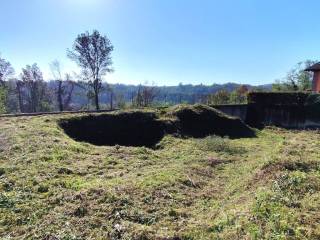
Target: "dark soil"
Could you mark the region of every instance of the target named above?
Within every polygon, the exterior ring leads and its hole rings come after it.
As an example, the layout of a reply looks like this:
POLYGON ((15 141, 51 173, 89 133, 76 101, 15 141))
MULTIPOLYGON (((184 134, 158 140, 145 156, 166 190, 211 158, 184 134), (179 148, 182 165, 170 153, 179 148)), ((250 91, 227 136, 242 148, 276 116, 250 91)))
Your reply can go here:
POLYGON ((104 145, 112 146, 116 145, 129 146, 141 146, 152 147, 160 141, 164 135, 165 131, 165 127, 163 123, 159 121, 154 113, 146 112, 125 112, 123 113, 115 114, 93 115, 69 119, 61 121, 60 125, 69 136, 78 141, 84 141, 92 144, 101 146, 104 145))
POLYGON ((203 105, 197 105, 191 106, 185 105, 181 105, 173 108, 168 114, 177 118, 177 126, 180 134, 189 137, 202 138, 211 135, 227 136, 231 138, 250 137, 255 137, 255 132, 249 127, 239 119, 227 115, 213 108, 203 105))
POLYGON ((251 137, 255 136, 254 131, 245 124, 240 119, 230 117, 215 109, 202 105, 196 105, 192 106, 186 105, 180 105, 168 110, 161 118, 156 112, 138 111, 131 111, 114 114, 91 115, 61 120, 59 124, 69 136, 78 141, 83 141, 100 146, 104 145, 111 146, 117 145, 126 146, 138 146, 153 147, 162 139, 165 134, 174 134, 182 136, 199 138, 213 135, 228 136, 232 138, 245 137, 251 137))

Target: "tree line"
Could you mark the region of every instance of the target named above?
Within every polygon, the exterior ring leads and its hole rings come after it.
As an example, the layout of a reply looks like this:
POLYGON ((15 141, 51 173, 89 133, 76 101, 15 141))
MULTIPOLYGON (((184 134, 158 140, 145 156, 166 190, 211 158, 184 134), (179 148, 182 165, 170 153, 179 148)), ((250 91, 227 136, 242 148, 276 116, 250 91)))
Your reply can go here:
MULTIPOLYGON (((62 73, 60 62, 56 60, 49 64, 54 81, 44 81, 42 72, 36 63, 22 68, 19 77, 14 77, 15 71, 10 62, 0 56, 0 113, 6 113, 19 112, 23 113, 53 111, 61 111, 94 108, 99 111, 101 107, 111 109, 129 107, 147 107, 153 105, 167 105, 181 103, 203 103, 212 105, 219 104, 237 104, 246 103, 247 93, 252 90, 259 91, 268 90, 268 87, 255 88, 249 85, 240 85, 232 84, 205 86, 201 84, 196 86, 179 84, 178 86, 166 87, 159 87, 146 84, 137 86, 117 85, 110 85, 102 81, 105 75, 114 72, 111 53, 115 50, 108 37, 102 35, 95 30, 91 33, 87 32, 79 34, 76 38, 71 49, 67 49, 67 56, 79 66, 81 70, 80 74, 62 73)), ((303 70, 317 62, 308 60, 298 64, 282 79, 275 82, 272 86, 272 91, 304 91, 311 90, 312 74, 303 70)))
MULTIPOLYGON (((0 113, 13 112, 20 112, 22 113, 50 111, 56 110, 60 111, 71 110, 72 108, 71 104, 75 89, 80 88, 82 93, 85 92, 88 103, 87 105, 93 105, 97 111, 101 109, 100 97, 103 91, 109 92, 110 98, 110 108, 113 109, 116 95, 111 87, 104 85, 102 80, 105 75, 113 72, 111 52, 115 49, 108 37, 101 35, 96 29, 91 33, 87 32, 79 34, 75 40, 71 49, 67 49, 67 56, 79 66, 82 73, 76 76, 77 80, 74 80, 71 74, 62 74, 59 61, 53 61, 50 65, 51 71, 54 78, 54 88, 48 82, 44 81, 42 72, 36 63, 32 65, 27 65, 22 71, 18 78, 12 78, 15 72, 10 62, 0 57, 0 113)), ((144 107, 151 105, 157 94, 156 87, 140 85, 137 91, 131 94, 131 103, 133 106, 144 107)), ((117 96, 118 107, 124 106, 121 96, 117 96)))

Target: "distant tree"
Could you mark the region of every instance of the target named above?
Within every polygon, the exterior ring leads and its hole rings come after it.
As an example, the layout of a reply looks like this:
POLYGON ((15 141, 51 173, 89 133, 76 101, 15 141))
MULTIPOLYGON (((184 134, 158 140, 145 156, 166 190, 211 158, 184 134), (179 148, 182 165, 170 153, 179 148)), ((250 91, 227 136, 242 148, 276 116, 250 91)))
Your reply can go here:
POLYGON ((0 56, 0 113, 4 113, 7 112, 7 101, 9 92, 10 92, 7 84, 6 84, 9 78, 14 75, 14 70, 10 63, 10 62, 7 61, 0 56))
POLYGON ((293 68, 287 73, 286 77, 282 80, 276 80, 272 87, 273 92, 274 91, 304 91, 311 90, 312 88, 312 78, 313 76, 311 72, 308 72, 304 71, 305 69, 318 62, 318 61, 307 60, 303 62, 300 62, 293 68))
POLYGON ((16 83, 16 94, 17 92, 18 103, 19 109, 21 113, 25 112, 24 108, 23 91, 24 84, 22 80, 17 80, 16 83))
POLYGON ((115 95, 114 91, 110 85, 107 85, 107 91, 109 94, 108 93, 109 97, 109 104, 110 110, 113 110, 114 109, 114 105, 115 95))
POLYGON ((0 86, 4 86, 5 85, 5 81, 7 81, 9 77, 10 77, 14 74, 14 70, 10 63, 10 62, 7 61, 0 56, 0 86))
POLYGON ((6 113, 6 107, 7 93, 6 88, 2 87, 0 87, 0 114, 5 113, 6 113))
POLYGON ((217 105, 221 104, 225 104, 229 103, 230 97, 230 93, 228 91, 224 90, 221 90, 219 91, 214 94, 209 95, 208 100, 209 104, 217 105))
POLYGON ((111 53, 114 49, 110 40, 106 36, 102 36, 99 32, 95 30, 91 35, 89 32, 83 33, 78 36, 75 41, 72 50, 68 50, 68 57, 75 62, 81 67, 83 76, 87 80, 89 85, 92 89, 94 95, 94 99, 96 110, 100 110, 99 99, 99 95, 101 91, 102 85, 102 78, 106 73, 113 72, 111 67, 112 63, 111 53))
MULTIPOLYGON (((36 63, 31 66, 29 65, 22 69, 21 78, 22 82, 18 84, 24 87, 24 95, 27 105, 25 109, 29 112, 33 112, 46 111, 50 110, 50 100, 49 92, 47 89, 46 83, 44 82, 42 73, 36 63)), ((24 106, 23 109, 25 110, 24 106)))
POLYGON ((55 90, 55 94, 56 94, 59 111, 63 111, 70 108, 69 107, 72 97, 73 92, 75 85, 75 84, 71 79, 71 75, 66 73, 64 79, 63 79, 61 71, 61 67, 59 61, 55 60, 50 65, 51 71, 54 78, 57 83, 57 86, 55 90))
POLYGON ((158 94, 158 91, 156 87, 152 86, 147 86, 139 85, 137 93, 135 99, 135 105, 138 107, 146 107, 150 106, 153 102, 155 98, 158 94))
POLYGON ((235 90, 230 93, 230 98, 229 103, 237 104, 241 104, 246 103, 247 99, 247 94, 249 91, 248 87, 245 85, 241 85, 235 90))
POLYGON ((116 95, 116 100, 117 108, 122 109, 124 109, 126 106, 126 102, 123 94, 121 93, 120 93, 116 95))

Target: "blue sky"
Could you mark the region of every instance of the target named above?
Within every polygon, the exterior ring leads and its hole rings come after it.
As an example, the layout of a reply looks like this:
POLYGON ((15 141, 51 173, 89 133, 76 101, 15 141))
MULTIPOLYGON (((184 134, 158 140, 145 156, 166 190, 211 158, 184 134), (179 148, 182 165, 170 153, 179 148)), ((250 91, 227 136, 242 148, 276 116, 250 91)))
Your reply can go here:
POLYGON ((38 63, 46 79, 50 78, 49 63, 56 59, 62 63, 64 71, 76 71, 77 67, 66 56, 66 49, 71 47, 77 34, 95 29, 108 36, 115 47, 113 55, 115 73, 107 76, 105 81, 135 84, 147 82, 159 85, 175 85, 180 83, 207 84, 233 82, 252 84, 272 83, 275 79, 283 77, 290 68, 300 61, 308 59, 320 59, 320 32, 317 27, 320 4, 318 0, 270 0, 266 1, 258 0, 82 0, 0 0, 0 51, 3 57, 10 61, 18 74, 26 64, 38 63))

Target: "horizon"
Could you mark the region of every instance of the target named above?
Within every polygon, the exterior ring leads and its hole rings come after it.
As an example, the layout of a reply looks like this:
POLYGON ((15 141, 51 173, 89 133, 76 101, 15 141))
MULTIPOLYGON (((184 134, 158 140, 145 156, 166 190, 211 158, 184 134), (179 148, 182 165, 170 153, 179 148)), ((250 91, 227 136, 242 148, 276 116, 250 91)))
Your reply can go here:
POLYGON ((236 2, 230 0, 222 2, 205 0, 200 1, 160 1, 134 0, 136 1, 68 0, 46 1, 34 0, 23 2, 16 0, 4 0, 1 5, 3 13, 0 17, 0 25, 4 33, 0 39, 0 55, 12 63, 17 76, 23 67, 37 63, 44 75, 44 80, 50 80, 51 76, 49 64, 56 59, 60 61, 63 67, 63 72, 78 72, 78 68, 66 55, 67 49, 72 47, 73 42, 78 34, 96 29, 103 35, 108 36, 115 48, 112 54, 115 72, 106 76, 105 81, 111 84, 139 85, 146 82, 160 86, 175 86, 180 84, 207 85, 232 83, 254 85, 270 84, 282 77, 298 62, 308 59, 317 59, 317 41, 318 35, 311 23, 316 22, 316 10, 320 3, 316 1, 293 3, 287 0, 280 3, 274 0, 266 2, 247 0, 236 2), (308 8, 312 3, 313 9, 308 8))

